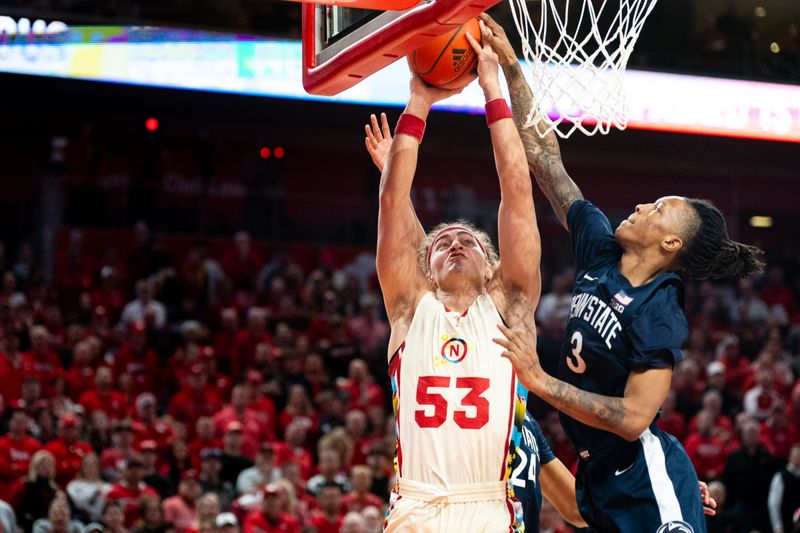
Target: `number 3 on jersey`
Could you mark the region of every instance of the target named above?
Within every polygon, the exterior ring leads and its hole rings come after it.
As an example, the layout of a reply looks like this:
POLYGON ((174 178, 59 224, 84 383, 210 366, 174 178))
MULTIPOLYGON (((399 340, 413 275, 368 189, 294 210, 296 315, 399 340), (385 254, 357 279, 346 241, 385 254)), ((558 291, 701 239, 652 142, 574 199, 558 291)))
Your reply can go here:
POLYGON ((570 341, 571 349, 571 354, 567 356, 567 366, 575 373, 580 374, 585 372, 586 368, 586 364, 580 353, 583 346, 583 338, 580 331, 575 331, 572 336, 570 341))
MULTIPOLYGON (((453 421, 462 429, 480 429, 488 423, 489 417, 489 401, 481 395, 491 386, 489 378, 473 377, 460 377, 455 379, 455 389, 469 389, 461 401, 461 406, 474 408, 474 415, 470 416, 467 410, 457 409, 453 411, 453 421)), ((433 406, 433 414, 428 415, 425 410, 418 410, 414 412, 415 420, 420 428, 437 428, 443 425, 448 416, 448 402, 441 394, 430 392, 430 388, 450 388, 451 377, 445 376, 420 376, 416 393, 416 401, 421 406, 433 406)))

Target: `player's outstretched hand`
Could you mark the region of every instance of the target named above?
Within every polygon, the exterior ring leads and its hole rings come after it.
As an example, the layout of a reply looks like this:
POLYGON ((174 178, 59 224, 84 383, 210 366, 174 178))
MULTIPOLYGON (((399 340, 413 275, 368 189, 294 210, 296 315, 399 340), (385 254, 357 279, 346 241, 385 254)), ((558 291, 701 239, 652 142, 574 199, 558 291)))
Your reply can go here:
POLYGON ((706 483, 700 480, 699 485, 704 513, 710 516, 714 516, 716 512, 717 503, 713 497, 711 497, 710 492, 706 483))
POLYGON ((467 40, 475 52, 478 58, 478 71, 479 83, 481 87, 485 92, 489 89, 499 88, 499 76, 498 71, 499 59, 498 55, 492 47, 487 38, 491 36, 492 32, 482 21, 479 21, 482 42, 478 42, 468 33, 464 34, 467 40))
POLYGON ((504 30, 492 17, 485 13, 478 15, 478 17, 488 30, 487 34, 482 32, 482 39, 484 43, 488 43, 498 55, 500 65, 504 67, 508 66, 517 62, 517 58, 513 48, 504 30))
POLYGON ((505 338, 494 338, 493 342, 505 348, 501 355, 510 361, 521 383, 529 390, 534 392, 539 389, 539 385, 544 382, 546 375, 541 367, 537 352, 536 336, 534 331, 527 327, 520 329, 513 330, 498 323, 498 327, 503 334, 505 338))
POLYGON ((374 163, 380 172, 382 172, 390 150, 392 142, 392 137, 387 118, 385 113, 381 113, 381 121, 380 128, 375 114, 370 114, 370 123, 365 125, 366 136, 365 141, 366 148, 374 163))
POLYGON ((411 69, 410 56, 407 58, 409 62, 409 67, 411 74, 410 90, 412 98, 416 96, 429 106, 433 105, 434 103, 458 94, 462 91, 464 87, 453 89, 444 89, 428 85, 411 69))

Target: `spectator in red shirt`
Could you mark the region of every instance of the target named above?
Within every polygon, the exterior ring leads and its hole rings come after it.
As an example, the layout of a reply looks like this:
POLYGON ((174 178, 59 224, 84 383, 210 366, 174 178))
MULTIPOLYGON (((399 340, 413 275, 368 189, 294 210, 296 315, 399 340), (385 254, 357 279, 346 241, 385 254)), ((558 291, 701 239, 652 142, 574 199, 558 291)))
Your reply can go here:
POLYGON ((264 343, 268 345, 272 345, 272 338, 267 329, 267 313, 263 308, 253 307, 247 312, 247 328, 238 332, 235 339, 231 355, 231 364, 232 376, 236 381, 242 376, 246 369, 250 368, 254 360, 256 347, 259 343, 264 343))
POLYGON ((785 409, 781 402, 774 407, 772 412, 768 419, 763 423, 761 432, 766 441, 770 442, 772 446, 770 450, 774 456, 783 461, 789 460, 789 454, 794 444, 800 442, 800 433, 797 427, 789 422, 785 409))
POLYGON ((773 316, 778 318, 782 326, 784 326, 791 322, 797 316, 797 305, 793 293, 785 284, 783 267, 777 266, 772 266, 767 270, 766 281, 760 292, 760 296, 762 300, 772 311, 773 316))
POLYGON ((200 454, 203 449, 210 448, 214 448, 221 449, 223 445, 222 439, 216 437, 216 425, 213 418, 208 416, 203 416, 198 419, 195 425, 195 437, 188 445, 190 455, 192 459, 192 463, 198 470, 200 467, 200 454))
POLYGON ((191 368, 189 373, 184 382, 182 389, 172 397, 169 405, 168 412, 171 417, 185 424, 191 430, 201 416, 211 416, 222 407, 222 401, 216 388, 207 384, 208 377, 205 368, 202 364, 196 363, 191 368))
POLYGON ((260 420, 269 427, 272 434, 276 436, 277 424, 277 411, 273 401, 262 392, 263 380, 263 373, 257 370, 251 369, 246 373, 246 380, 244 384, 247 400, 247 407, 257 414, 260 420))
POLYGON ((84 456, 94 452, 90 444, 77 440, 80 433, 80 419, 72 413, 64 413, 59 422, 60 436, 46 445, 45 449, 52 453, 56 461, 56 481, 62 488, 75 477, 81 466, 84 456))
POLYGON ((355 409, 347 412, 345 416, 345 424, 344 429, 347 435, 351 439, 353 446, 353 452, 348 467, 354 465, 365 464, 366 460, 366 456, 370 446, 371 440, 367 435, 368 423, 366 414, 362 410, 355 409))
POLYGON ((143 475, 143 464, 140 457, 136 456, 132 457, 120 465, 122 471, 120 480, 114 484, 106 497, 107 502, 117 501, 123 509, 125 516, 125 527, 130 528, 140 518, 139 511, 138 501, 141 496, 148 495, 158 497, 158 493, 142 481, 143 475))
MULTIPOLYGON (((704 411, 710 414, 713 420, 713 426, 712 433, 716 436, 720 437, 723 441, 728 441, 733 433, 733 421, 728 417, 721 413, 722 402, 721 395, 714 389, 706 391, 703 395, 701 412, 704 411)), ((691 432, 695 431, 697 426, 697 417, 695 416, 690 422, 688 430, 691 432)))
POLYGON ((342 526, 343 519, 342 506, 342 495, 343 491, 340 485, 331 481, 329 481, 320 487, 318 499, 318 510, 314 511, 310 520, 310 524, 316 528, 317 533, 339 533, 342 526))
POLYGON ((317 395, 331 387, 330 378, 323 359, 320 354, 312 353, 305 357, 304 370, 304 376, 306 382, 310 388, 311 394, 315 399, 317 395))
POLYGON ((246 386, 238 385, 231 390, 231 402, 213 416, 218 433, 223 433, 230 423, 235 421, 240 423, 243 428, 242 454, 249 459, 253 459, 261 443, 274 441, 275 437, 270 428, 257 413, 247 406, 247 395, 246 386))
POLYGON ((338 387, 348 393, 350 397, 350 404, 347 409, 360 409, 365 410, 372 405, 384 405, 384 396, 382 388, 374 383, 372 377, 366 364, 362 359, 355 359, 349 363, 348 372, 348 379, 342 381, 338 387))
POLYGON ((280 425, 285 434, 290 423, 298 423, 303 425, 310 434, 316 432, 318 425, 318 416, 310 399, 305 388, 301 385, 293 385, 288 391, 286 407, 279 416, 280 425))
POLYGON ((127 400, 121 392, 113 389, 113 378, 111 368, 103 366, 98 368, 95 375, 94 386, 93 390, 86 390, 80 397, 78 401, 84 408, 87 414, 90 414, 96 410, 101 410, 107 413, 110 420, 115 421, 126 417, 128 408, 127 400))
POLYGON ((360 346, 361 353, 373 360, 381 356, 386 347, 390 330, 387 322, 381 319, 379 315, 380 299, 372 293, 366 293, 360 299, 361 310, 359 315, 348 320, 347 326, 353 338, 357 340, 360 346))
POLYGON ((228 398, 235 383, 227 372, 219 372, 219 359, 211 346, 204 346, 200 348, 201 362, 205 367, 208 379, 209 386, 213 387, 218 391, 221 398, 228 398))
MULTIPOLYGON (((42 400, 42 385, 39 377, 35 374, 26 374, 23 378, 21 389, 21 397, 17 400, 17 405, 37 421, 37 414, 43 407, 47 407, 47 412, 50 413, 46 400, 42 400)), ((41 439, 41 435, 37 435, 41 439)))
MULTIPOLYGON (((36 375, 45 386, 51 382, 56 371, 63 370, 59 356, 50 348, 49 334, 44 326, 36 325, 30 328, 31 350, 22 354, 22 366, 24 372, 36 375)), ((49 396, 49 389, 45 388, 44 395, 49 396)))
POLYGON ((220 326, 213 338, 213 345, 214 351, 218 358, 220 363, 220 369, 230 375, 237 376, 232 371, 232 359, 236 343, 237 333, 239 326, 239 318, 238 313, 235 308, 229 307, 222 310, 220 314, 220 326))
POLYGON ((739 339, 733 335, 728 335, 719 342, 716 349, 717 359, 725 365, 726 379, 726 383, 728 388, 742 395, 744 385, 752 373, 750 362, 742 356, 739 339))
POLYGON ((178 488, 178 494, 164 500, 163 505, 164 519, 175 526, 176 533, 184 533, 197 525, 197 512, 195 506, 197 500, 202 494, 201 487, 199 481, 198 472, 193 469, 183 471, 178 488))
POLYGON ((236 289, 251 292, 254 290, 256 277, 260 270, 262 265, 262 261, 258 254, 252 249, 252 243, 250 235, 244 231, 238 231, 233 238, 233 246, 223 258, 222 265, 224 271, 232 282, 236 289))
POLYGON ((71 368, 66 372, 67 390, 71 398, 78 400, 79 404, 83 393, 96 385, 95 374, 95 364, 93 364, 93 352, 92 347, 89 341, 84 340, 76 343, 73 349, 73 355, 71 368))
POLYGON ((113 374, 119 380, 124 373, 131 377, 130 393, 136 395, 146 392, 159 390, 159 364, 158 357, 155 351, 147 346, 146 327, 143 322, 135 321, 129 326, 129 340, 121 345, 115 354, 114 361, 113 374))
POLYGON ((300 422, 295 422, 290 424, 286 429, 285 442, 276 444, 277 449, 278 465, 282 466, 284 462, 289 461, 297 463, 300 468, 300 473, 303 480, 307 480, 311 477, 314 466, 313 460, 311 455, 305 447, 307 435, 306 425, 300 422))
POLYGON ((169 448, 175 436, 174 431, 170 425, 156 417, 156 398, 152 393, 146 392, 138 396, 135 403, 137 416, 133 421, 133 428, 137 443, 146 440, 155 440, 159 448, 159 453, 165 453, 169 448))
POLYGON ((713 434, 714 424, 713 415, 706 411, 700 411, 697 416, 697 430, 687 436, 685 443, 685 449, 695 468, 700 479, 707 481, 713 480, 720 476, 724 468, 727 454, 725 450, 725 442, 713 434))
POLYGON ((277 485, 271 484, 264 487, 264 495, 260 510, 251 512, 245 517, 242 530, 242 533, 300 533, 301 529, 298 520, 289 514, 281 511, 281 500, 279 497, 279 489, 277 485))
POLYGON ((28 435, 28 430, 30 426, 30 420, 26 412, 20 409, 12 409, 9 422, 9 433, 0 438, 0 499, 9 502, 24 482, 23 478, 27 475, 32 455, 42 447, 39 441, 28 435))
POLYGON ((685 419, 684 415, 675 409, 676 405, 676 400, 674 391, 670 390, 668 393, 662 406, 661 414, 657 421, 658 427, 664 431, 676 437, 679 441, 683 442, 687 432, 685 419))
POLYGON ((0 381, 0 394, 8 404, 20 398, 21 394, 21 385, 23 381, 24 372, 24 368, 21 354, 18 350, 19 340, 17 336, 11 332, 0 330, 0 370, 0 374, 3 378, 0 381))
POLYGON ((357 465, 351 468, 351 476, 352 490, 342 498, 342 503, 347 512, 354 511, 360 512, 367 506, 383 507, 383 501, 376 495, 370 492, 373 482, 371 469, 365 465, 357 465))

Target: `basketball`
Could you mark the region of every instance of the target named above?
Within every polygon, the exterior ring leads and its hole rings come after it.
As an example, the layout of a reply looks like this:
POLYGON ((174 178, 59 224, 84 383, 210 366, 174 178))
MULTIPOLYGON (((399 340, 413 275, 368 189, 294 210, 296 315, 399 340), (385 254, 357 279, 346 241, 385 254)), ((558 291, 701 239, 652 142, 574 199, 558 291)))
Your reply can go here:
POLYGON ((456 89, 464 87, 477 77, 477 56, 466 38, 466 33, 471 34, 479 43, 481 38, 478 18, 473 18, 463 24, 456 29, 431 40, 412 53, 411 64, 414 71, 429 85, 445 89, 456 89))

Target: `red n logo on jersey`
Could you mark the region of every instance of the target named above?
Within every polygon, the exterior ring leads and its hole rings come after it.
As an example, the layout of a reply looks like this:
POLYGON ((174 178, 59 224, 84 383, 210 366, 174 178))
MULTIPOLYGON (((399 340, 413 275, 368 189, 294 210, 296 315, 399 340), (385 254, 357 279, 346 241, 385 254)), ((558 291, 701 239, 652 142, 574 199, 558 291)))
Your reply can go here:
POLYGON ((468 346, 465 340, 453 337, 445 341, 441 348, 440 353, 441 357, 447 362, 454 363, 459 363, 466 357, 468 350, 468 346))

